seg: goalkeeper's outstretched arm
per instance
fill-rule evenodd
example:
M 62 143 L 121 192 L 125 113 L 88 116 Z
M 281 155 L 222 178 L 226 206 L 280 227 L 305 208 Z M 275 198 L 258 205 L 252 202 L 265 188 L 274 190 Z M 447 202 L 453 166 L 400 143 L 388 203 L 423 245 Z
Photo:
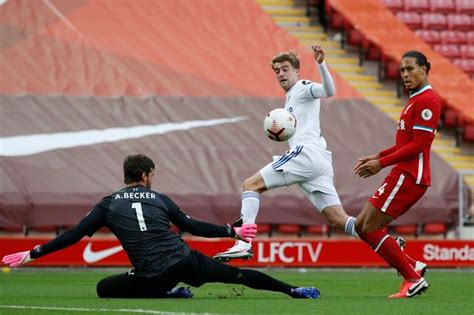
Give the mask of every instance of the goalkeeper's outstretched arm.
M 85 236 L 87 235 L 91 236 L 95 231 L 102 227 L 105 221 L 105 212 L 101 207 L 96 207 L 80 221 L 78 225 L 66 231 L 47 243 L 42 245 L 36 246 L 33 250 L 19 252 L 4 256 L 2 260 L 3 263 L 11 267 L 18 267 L 50 253 L 60 250 L 75 244 Z

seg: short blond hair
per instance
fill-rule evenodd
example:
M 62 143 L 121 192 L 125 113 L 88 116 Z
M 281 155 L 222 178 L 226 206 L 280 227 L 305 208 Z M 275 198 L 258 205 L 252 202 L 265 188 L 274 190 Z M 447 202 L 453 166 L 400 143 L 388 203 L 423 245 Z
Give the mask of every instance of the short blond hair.
M 281 63 L 287 61 L 296 69 L 300 69 L 300 62 L 297 56 L 296 52 L 289 50 L 291 51 L 286 51 L 280 52 L 274 57 L 273 58 L 271 64 L 273 70 L 273 68 L 275 63 Z

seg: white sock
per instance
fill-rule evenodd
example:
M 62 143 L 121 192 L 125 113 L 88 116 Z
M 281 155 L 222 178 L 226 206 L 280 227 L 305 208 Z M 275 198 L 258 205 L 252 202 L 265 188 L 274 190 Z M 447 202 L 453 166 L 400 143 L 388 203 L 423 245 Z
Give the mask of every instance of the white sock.
M 252 191 L 244 191 L 241 198 L 242 202 L 241 209 L 241 215 L 243 219 L 243 223 L 255 223 L 257 215 L 259 210 L 260 194 L 256 192 Z
M 359 237 L 355 229 L 355 224 L 356 218 L 354 217 L 349 217 L 346 222 L 345 225 L 345 233 L 349 235 L 356 236 L 354 237 Z

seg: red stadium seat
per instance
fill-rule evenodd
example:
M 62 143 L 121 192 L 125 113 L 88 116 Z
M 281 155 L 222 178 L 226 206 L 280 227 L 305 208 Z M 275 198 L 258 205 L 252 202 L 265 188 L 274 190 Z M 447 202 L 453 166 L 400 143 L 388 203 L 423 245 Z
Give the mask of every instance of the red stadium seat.
M 464 116 L 465 115 L 460 115 L 459 120 L 459 125 L 463 127 L 467 126 L 467 125 L 471 124 L 471 121 Z
M 474 44 L 470 44 L 472 45 L 461 45 L 460 48 L 461 58 L 466 59 L 474 59 Z
M 418 37 L 422 39 L 427 43 L 431 44 L 432 45 L 441 43 L 441 39 L 440 32 L 439 32 L 435 30 L 430 30 L 422 29 L 420 30 L 416 30 L 415 33 Z
M 416 224 L 412 224 L 408 225 L 404 225 L 394 226 L 393 228 L 393 232 L 394 234 L 403 235 L 410 235 L 416 237 L 418 236 L 418 225 Z
M 310 235 L 314 235 L 329 236 L 331 231 L 329 227 L 326 225 L 311 225 L 306 228 L 306 234 Z
M 29 227 L 30 231 L 43 232 L 47 233 L 50 232 L 55 232 L 57 231 L 59 227 L 57 226 L 53 225 L 51 226 L 41 226 Z
M 398 62 L 390 61 L 392 62 L 388 62 L 385 66 L 385 77 L 387 78 L 396 79 L 400 78 L 400 71 L 399 62 Z
M 390 58 L 388 58 L 386 54 L 382 54 L 380 59 L 384 67 L 384 74 L 385 78 L 394 79 L 398 79 L 400 78 L 399 61 L 397 60 L 393 60 Z
M 409 28 L 414 29 L 420 29 L 422 25 L 422 18 L 419 13 L 413 12 L 409 12 L 401 11 L 396 13 L 397 18 L 399 19 L 406 24 Z
M 457 30 L 461 30 L 468 31 L 472 30 L 472 22 L 470 16 L 466 14 L 448 14 L 447 16 L 447 20 L 448 28 L 450 29 Z
M 53 233 L 57 235 L 60 233 L 60 227 L 55 225 L 50 225 L 52 226 L 28 226 L 25 230 L 25 235 L 28 235 L 33 232 L 34 233 Z
M 271 229 L 271 228 L 270 224 L 258 224 L 258 231 L 259 235 L 260 233 L 262 234 L 266 234 L 270 233 Z
M 335 11 L 333 11 L 333 12 L 330 16 L 330 27 L 334 29 L 344 29 L 348 27 L 349 25 L 349 24 L 345 18 L 344 19 L 343 15 Z
M 446 31 L 442 31 L 440 35 L 442 43 L 445 44 L 454 44 L 461 45 L 466 43 L 466 33 L 461 31 L 448 30 Z
M 406 0 L 404 1 L 405 7 L 405 11 L 418 12 L 425 12 L 429 11 L 430 8 L 428 0 Z
M 436 235 L 442 235 L 445 239 L 447 234 L 448 228 L 446 223 L 425 223 L 423 227 L 423 234 Z
M 0 227 L 0 231 L 7 233 L 17 234 L 22 233 L 20 234 L 25 234 L 25 228 L 27 227 L 21 226 L 10 226 L 1 228 Z
M 359 31 L 355 29 L 350 29 L 347 33 L 347 42 L 349 45 L 360 46 L 363 38 L 364 38 L 364 35 Z
M 442 30 L 446 29 L 447 27 L 447 22 L 446 17 L 444 14 L 438 13 L 423 13 L 421 19 L 422 17 L 422 22 L 423 28 L 427 29 Z
M 466 39 L 468 44 L 474 44 L 474 30 L 472 31 L 468 31 L 466 34 Z
M 384 3 L 386 7 L 395 12 L 401 11 L 404 9 L 404 5 L 403 0 L 384 0 Z
M 474 1 L 470 0 L 455 0 L 455 2 L 456 12 L 464 14 L 474 14 Z
M 298 233 L 300 230 L 300 226 L 296 224 L 280 224 L 276 226 L 276 231 L 280 233 L 290 234 L 293 233 Z
M 447 13 L 451 13 L 455 12 L 455 8 L 454 1 L 452 0 L 430 0 L 430 8 L 432 12 Z
M 447 108 L 442 114 L 442 119 L 443 127 L 448 128 L 452 128 L 457 126 L 458 125 L 459 113 L 455 110 L 454 110 Z
M 449 44 L 437 44 L 439 45 L 434 45 L 434 50 L 435 50 L 442 55 L 447 58 L 454 59 L 454 58 L 458 58 L 460 57 L 460 53 L 459 48 L 457 45 Z
M 472 124 L 464 126 L 463 139 L 466 142 L 474 142 L 474 124 Z
M 371 41 L 364 37 L 362 40 L 362 47 L 364 48 L 365 54 L 365 59 L 370 60 L 379 60 L 380 58 L 381 52 L 379 48 L 380 47 L 375 46 Z
M 277 232 L 283 234 L 294 234 L 300 236 L 302 231 L 301 230 L 299 225 L 295 224 L 281 224 L 277 226 L 276 231 Z
M 474 59 L 456 59 L 452 62 L 456 65 L 466 73 L 471 76 L 474 75 Z

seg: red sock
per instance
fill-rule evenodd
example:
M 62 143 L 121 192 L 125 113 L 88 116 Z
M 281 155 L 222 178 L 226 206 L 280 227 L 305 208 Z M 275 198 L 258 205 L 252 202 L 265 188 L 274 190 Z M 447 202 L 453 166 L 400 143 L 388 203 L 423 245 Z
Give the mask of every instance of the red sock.
M 415 268 L 416 266 L 416 260 L 415 260 L 412 258 L 407 254 L 406 253 L 405 251 L 401 251 L 405 254 L 405 256 L 412 267 Z
M 362 239 L 373 248 L 375 252 L 380 256 L 391 266 L 398 270 L 405 280 L 414 280 L 420 279 L 420 275 L 415 272 L 405 254 L 401 249 L 393 238 L 383 230 L 380 229 L 375 231 L 361 236 L 361 240 Z

